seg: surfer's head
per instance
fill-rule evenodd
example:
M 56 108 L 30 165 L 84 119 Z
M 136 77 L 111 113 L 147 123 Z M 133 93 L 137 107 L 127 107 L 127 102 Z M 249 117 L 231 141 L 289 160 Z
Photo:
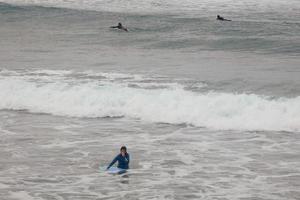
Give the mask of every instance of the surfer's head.
M 119 21 L 118 26 L 118 27 L 122 27 L 122 25 Z
M 120 151 L 122 154 L 126 154 L 127 153 L 127 149 L 126 146 L 122 146 L 120 149 Z

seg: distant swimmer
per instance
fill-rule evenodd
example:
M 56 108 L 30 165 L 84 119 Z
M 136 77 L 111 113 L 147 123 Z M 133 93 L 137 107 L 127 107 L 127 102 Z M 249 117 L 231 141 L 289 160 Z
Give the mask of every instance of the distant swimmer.
M 128 29 L 126 28 L 119 22 L 117 26 L 112 26 L 109 28 L 113 28 L 123 30 L 127 32 L 128 32 Z
M 221 15 L 217 15 L 217 20 L 224 21 L 231 21 L 233 20 L 225 19 L 226 18 L 219 16 Z
M 124 146 L 123 145 L 120 149 L 120 153 L 114 158 L 107 168 L 107 170 L 112 166 L 118 161 L 118 163 L 117 167 L 121 169 L 129 169 L 129 163 L 130 159 L 129 157 L 129 153 L 127 153 L 127 148 Z

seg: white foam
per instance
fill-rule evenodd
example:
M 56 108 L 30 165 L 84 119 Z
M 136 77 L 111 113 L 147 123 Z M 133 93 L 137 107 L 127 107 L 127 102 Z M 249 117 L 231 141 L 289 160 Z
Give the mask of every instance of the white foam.
M 0 189 L 5 189 L 9 188 L 9 185 L 8 185 L 1 183 L 0 184 Z
M 217 11 L 229 10 L 228 11 L 244 9 L 269 10 L 275 10 L 279 12 L 286 11 L 296 8 L 300 8 L 298 0 L 284 0 L 280 1 L 266 0 L 249 0 L 246 2 L 242 1 L 228 0 L 206 0 L 202 1 L 194 0 L 188 0 L 184 1 L 176 0 L 161 1 L 151 0 L 128 0 L 126 1 L 120 0 L 63 0 L 2 0 L 2 2 L 18 4 L 25 5 L 36 5 L 67 8 L 78 9 L 96 10 L 101 11 L 126 12 L 155 12 L 170 11 L 168 12 L 177 11 L 210 10 L 214 12 Z
M 72 71 L 68 70 L 49 70 L 43 69 L 45 70 L 36 70 L 26 71 L 30 74 L 34 74 L 38 75 L 40 74 L 55 75 L 67 75 L 72 73 Z
M 14 199 L 27 200 L 35 200 L 40 199 L 42 198 L 38 198 L 30 196 L 27 192 L 23 191 L 20 191 L 16 192 L 10 192 L 10 197 Z
M 34 113 L 45 113 L 62 116 L 79 117 L 117 117 L 121 116 L 140 119 L 149 122 L 160 122 L 178 124 L 184 123 L 204 127 L 222 130 L 234 129 L 237 130 L 251 130 L 300 131 L 300 97 L 272 99 L 254 94 L 242 94 L 222 93 L 212 92 L 204 93 L 188 91 L 180 87 L 163 88 L 151 90 L 143 88 L 133 88 L 117 82 L 112 82 L 108 83 L 97 80 L 93 80 L 82 82 L 75 78 L 68 77 L 68 81 L 62 79 L 57 79 L 55 75 L 52 79 L 47 77 L 43 83 L 44 75 L 38 79 L 35 74 L 33 81 L 28 74 L 27 76 L 0 76 L 0 109 L 25 110 Z

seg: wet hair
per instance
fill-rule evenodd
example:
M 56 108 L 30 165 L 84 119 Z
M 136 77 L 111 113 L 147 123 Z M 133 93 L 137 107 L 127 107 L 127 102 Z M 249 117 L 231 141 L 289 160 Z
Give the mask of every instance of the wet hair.
M 120 149 L 120 151 L 125 150 L 126 153 L 127 151 L 127 150 L 126 146 L 122 146 Z

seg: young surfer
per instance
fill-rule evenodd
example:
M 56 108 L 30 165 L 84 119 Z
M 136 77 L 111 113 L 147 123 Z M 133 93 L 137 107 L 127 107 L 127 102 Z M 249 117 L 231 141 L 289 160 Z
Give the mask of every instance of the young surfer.
M 118 161 L 118 163 L 117 167 L 121 169 L 129 169 L 129 165 L 130 157 L 128 153 L 127 152 L 127 148 L 124 146 L 123 145 L 120 149 L 120 154 L 117 155 L 112 161 L 107 168 L 107 170 Z

